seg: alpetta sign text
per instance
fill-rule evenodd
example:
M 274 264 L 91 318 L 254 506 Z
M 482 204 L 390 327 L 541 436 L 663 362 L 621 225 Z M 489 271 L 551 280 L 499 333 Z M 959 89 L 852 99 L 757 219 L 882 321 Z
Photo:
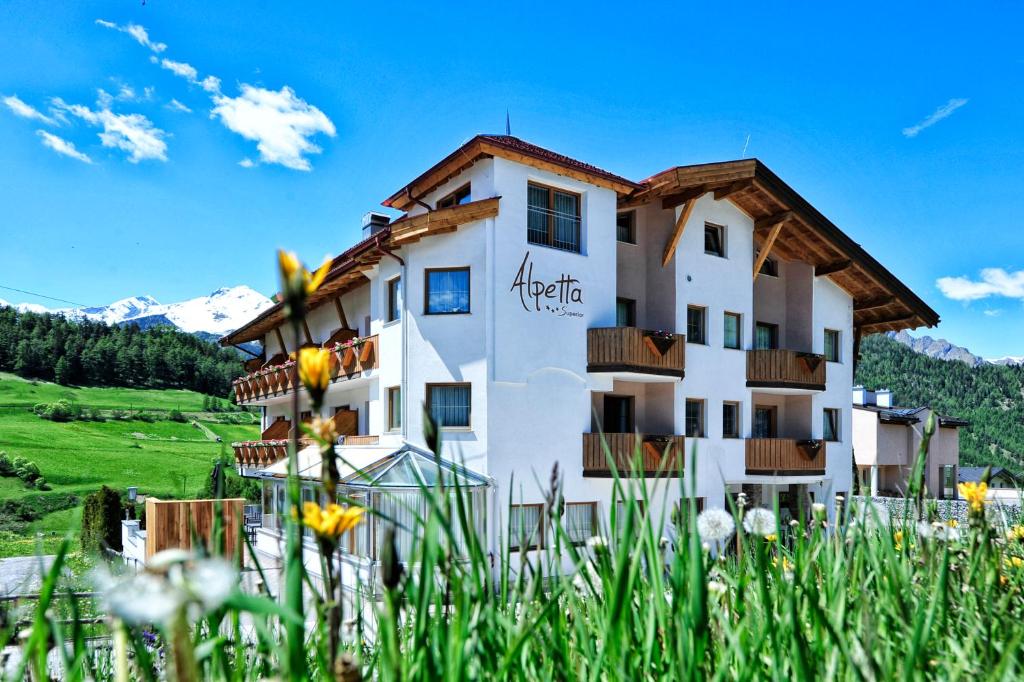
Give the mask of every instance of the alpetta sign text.
M 572 309 L 576 305 L 583 303 L 583 290 L 579 280 L 563 272 L 558 279 L 548 282 L 534 277 L 533 264 L 530 260 L 530 252 L 527 251 L 514 279 L 510 291 L 517 292 L 524 310 L 531 312 L 538 312 L 545 310 L 560 317 L 583 317 L 583 313 Z

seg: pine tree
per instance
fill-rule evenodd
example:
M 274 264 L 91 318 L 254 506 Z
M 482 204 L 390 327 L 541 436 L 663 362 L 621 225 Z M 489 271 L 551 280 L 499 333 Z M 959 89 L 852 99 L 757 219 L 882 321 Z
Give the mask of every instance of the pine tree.
M 70 384 L 69 377 L 70 372 L 69 363 L 66 357 L 61 356 L 58 360 L 54 367 L 54 381 L 57 383 L 65 386 Z

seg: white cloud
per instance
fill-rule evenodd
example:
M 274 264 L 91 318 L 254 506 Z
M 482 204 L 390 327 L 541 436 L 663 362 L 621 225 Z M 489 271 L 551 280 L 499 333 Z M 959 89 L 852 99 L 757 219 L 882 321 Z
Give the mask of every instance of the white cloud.
M 22 118 L 33 120 L 37 120 L 48 125 L 56 125 L 57 122 L 52 118 L 45 115 L 30 105 L 21 100 L 17 95 L 11 95 L 3 98 L 3 103 L 16 115 Z
M 127 154 L 129 162 L 134 163 L 150 159 L 166 161 L 166 132 L 154 126 L 148 118 L 141 114 L 118 114 L 105 107 L 101 98 L 98 110 L 92 110 L 86 106 L 74 104 L 69 105 L 59 98 L 55 98 L 53 102 L 55 107 L 65 111 L 91 125 L 103 127 L 98 135 L 104 147 L 120 149 Z
M 161 67 L 193 83 L 197 83 L 198 72 L 194 67 L 187 63 L 179 62 L 164 58 L 160 63 Z
M 943 105 L 937 108 L 936 111 L 919 123 L 903 129 L 902 134 L 909 138 L 916 137 L 920 132 L 929 127 L 950 116 L 958 109 L 968 103 L 968 98 L 953 98 Z
M 220 90 L 221 80 L 216 77 L 211 75 L 203 79 L 200 84 L 204 90 L 212 94 L 219 94 Z
M 986 268 L 980 271 L 980 280 L 973 280 L 965 276 L 939 278 L 936 283 L 941 292 L 948 298 L 959 301 L 971 301 L 996 296 L 1019 299 L 1024 299 L 1024 270 L 1009 272 L 1001 268 Z
M 59 154 L 73 158 L 88 164 L 92 163 L 92 159 L 85 154 L 78 151 L 73 143 L 60 137 L 40 129 L 36 131 L 40 137 L 43 145 L 51 149 Z
M 94 22 L 100 26 L 128 34 L 140 44 L 156 53 L 160 53 L 166 50 L 167 45 L 163 43 L 151 41 L 145 28 L 140 25 L 130 23 L 123 26 L 117 24 L 103 19 L 98 19 Z
M 309 140 L 319 132 L 332 137 L 336 134 L 335 126 L 322 111 L 296 96 L 291 87 L 285 86 L 278 92 L 242 83 L 240 96 L 234 98 L 219 94 L 213 97 L 214 107 L 210 116 L 220 119 L 228 129 L 256 143 L 262 162 L 280 164 L 292 169 L 308 171 L 312 167 L 304 155 L 319 153 L 322 149 Z
M 998 317 L 1002 314 L 1003 310 L 1001 309 L 987 309 L 983 311 L 983 314 L 989 317 Z
M 172 98 L 165 106 L 170 110 L 184 113 L 192 113 L 192 109 L 176 99 Z
M 244 168 L 252 168 L 256 165 L 250 158 L 246 157 L 239 161 L 238 165 Z

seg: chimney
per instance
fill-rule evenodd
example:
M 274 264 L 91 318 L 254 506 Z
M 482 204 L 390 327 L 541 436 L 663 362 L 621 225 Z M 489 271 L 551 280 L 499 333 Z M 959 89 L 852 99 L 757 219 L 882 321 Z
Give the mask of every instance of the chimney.
M 893 408 L 892 392 L 888 389 L 881 389 L 875 392 L 876 405 L 881 408 Z
M 363 237 L 364 239 L 376 234 L 385 228 L 390 222 L 390 218 L 388 215 L 372 211 L 364 214 L 362 221 Z
M 862 406 L 871 404 L 873 400 L 873 393 L 862 386 L 853 386 L 853 397 L 852 401 L 854 405 L 860 405 Z

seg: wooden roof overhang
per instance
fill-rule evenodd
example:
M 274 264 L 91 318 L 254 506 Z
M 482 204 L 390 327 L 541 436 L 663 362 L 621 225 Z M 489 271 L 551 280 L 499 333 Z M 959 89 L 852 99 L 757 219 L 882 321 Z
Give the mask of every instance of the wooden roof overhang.
M 394 250 L 428 236 L 452 232 L 461 225 L 498 215 L 500 196 L 411 216 L 404 216 L 393 222 L 376 234 L 366 239 L 334 258 L 324 282 L 308 299 L 307 308 L 313 310 L 368 282 L 366 272 Z M 262 339 L 264 335 L 283 324 L 285 320 L 283 303 L 277 303 L 246 324 L 220 339 L 221 346 L 235 345 Z
M 864 334 L 938 325 L 939 316 L 904 284 L 762 163 L 757 158 L 735 161 L 676 167 L 644 180 L 644 188 L 620 200 L 619 207 L 626 208 L 658 201 L 667 209 L 689 202 L 711 191 L 716 200 L 728 199 L 755 221 L 755 239 L 760 245 L 768 244 L 774 254 L 786 260 L 806 262 L 815 266 L 815 276 L 827 276 L 852 296 L 854 305 L 853 326 Z
M 450 154 L 400 190 L 382 202 L 384 206 L 406 211 L 415 207 L 421 198 L 460 173 L 482 158 L 498 157 L 616 191 L 619 195 L 626 195 L 641 188 L 640 184 L 508 136 L 478 135 Z

